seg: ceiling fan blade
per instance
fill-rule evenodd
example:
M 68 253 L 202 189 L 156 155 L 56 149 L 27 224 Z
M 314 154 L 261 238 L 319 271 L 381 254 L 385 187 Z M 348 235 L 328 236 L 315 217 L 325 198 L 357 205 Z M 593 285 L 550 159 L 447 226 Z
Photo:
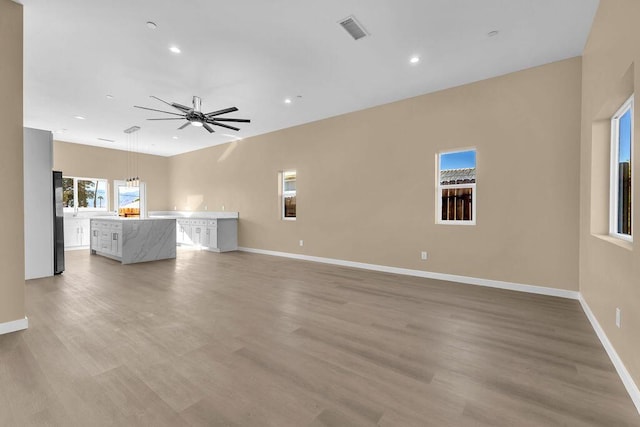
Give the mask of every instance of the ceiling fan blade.
M 184 117 L 184 114 L 178 114 L 176 113 L 159 110 L 146 107 L 137 106 L 133 106 L 136 108 L 148 110 L 153 111 L 170 114 L 173 115 Z
M 157 97 L 152 95 L 150 97 L 160 101 L 168 105 L 181 111 L 187 112 L 191 109 L 183 105 L 176 103 L 170 103 L 161 99 Z
M 192 122 L 188 121 L 187 122 L 178 128 L 178 130 L 181 130 L 190 125 L 191 123 Z
M 205 122 L 214 125 L 219 126 L 233 130 L 238 131 L 241 129 L 232 126 L 226 125 L 222 123 L 217 122 L 212 120 L 208 120 Z
M 184 117 L 177 117 L 173 118 L 151 118 L 145 120 L 184 120 Z
M 213 120 L 217 121 L 232 122 L 250 123 L 250 120 L 248 119 L 244 119 L 226 118 L 214 118 Z
M 173 107 L 185 112 L 187 112 L 191 110 L 192 109 L 188 107 L 181 104 L 175 103 L 174 103 L 169 104 Z
M 215 111 L 208 113 L 205 114 L 206 117 L 211 117 L 232 112 L 238 111 L 239 110 L 235 107 L 232 107 L 224 109 Z
M 215 132 L 213 128 L 210 127 L 207 123 L 203 123 L 203 127 L 210 133 L 214 133 Z

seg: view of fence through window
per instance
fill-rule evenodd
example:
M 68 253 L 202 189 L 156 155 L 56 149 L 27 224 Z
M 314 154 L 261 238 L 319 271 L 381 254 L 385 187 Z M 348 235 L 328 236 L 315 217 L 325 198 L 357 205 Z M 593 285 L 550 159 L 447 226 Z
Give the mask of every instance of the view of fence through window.
M 475 223 L 475 203 L 474 199 L 476 184 L 476 150 L 463 151 L 440 153 L 438 158 L 439 172 L 438 176 L 439 212 L 439 223 L 458 222 Z
M 296 197 L 297 193 L 296 188 L 296 171 L 285 171 L 282 173 L 283 183 L 282 181 L 283 194 L 282 198 L 283 202 L 283 219 L 296 219 Z

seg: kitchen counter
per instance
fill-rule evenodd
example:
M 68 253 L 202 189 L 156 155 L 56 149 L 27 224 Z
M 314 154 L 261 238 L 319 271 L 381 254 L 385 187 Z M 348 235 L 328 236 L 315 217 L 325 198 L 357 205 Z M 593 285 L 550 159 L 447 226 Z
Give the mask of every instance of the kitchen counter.
M 177 244 L 184 246 L 190 246 L 214 252 L 225 252 L 238 250 L 238 224 L 239 212 L 186 211 L 153 211 L 149 213 L 151 218 L 168 218 L 175 219 L 177 226 Z
M 123 264 L 128 264 L 175 258 L 176 254 L 176 220 L 164 218 L 126 218 L 105 216 L 92 218 L 90 223 L 91 231 L 91 253 L 104 256 L 119 261 Z
M 149 217 L 178 218 L 190 218 L 213 219 L 239 219 L 239 212 L 223 211 L 149 211 Z

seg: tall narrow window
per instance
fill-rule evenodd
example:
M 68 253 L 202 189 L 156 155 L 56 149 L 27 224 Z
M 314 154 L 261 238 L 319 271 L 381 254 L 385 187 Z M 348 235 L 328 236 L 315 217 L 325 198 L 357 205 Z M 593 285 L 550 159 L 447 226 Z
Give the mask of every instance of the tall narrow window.
M 282 214 L 283 219 L 292 220 L 296 220 L 296 197 L 297 193 L 296 188 L 296 171 L 282 171 Z
M 632 241 L 632 169 L 633 147 L 633 117 L 634 99 L 632 95 L 622 106 L 612 118 L 611 123 L 612 134 L 611 197 L 610 230 L 611 235 L 627 240 Z
M 436 215 L 438 224 L 475 224 L 476 218 L 476 149 L 471 150 L 446 152 L 439 153 L 437 159 L 438 174 L 437 193 L 438 203 Z
M 146 218 L 146 186 L 142 181 L 137 187 L 129 187 L 125 181 L 114 181 L 114 202 L 116 210 L 120 217 L 135 218 Z

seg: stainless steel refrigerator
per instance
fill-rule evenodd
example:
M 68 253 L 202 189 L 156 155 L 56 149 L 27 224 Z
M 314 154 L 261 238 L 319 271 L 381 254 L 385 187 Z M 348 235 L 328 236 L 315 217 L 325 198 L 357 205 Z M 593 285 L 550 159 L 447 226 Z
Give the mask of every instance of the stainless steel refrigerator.
M 65 266 L 64 257 L 64 227 L 63 204 L 63 177 L 61 171 L 53 171 L 53 181 L 54 225 L 53 229 L 54 233 L 54 274 L 61 274 L 64 270 Z

